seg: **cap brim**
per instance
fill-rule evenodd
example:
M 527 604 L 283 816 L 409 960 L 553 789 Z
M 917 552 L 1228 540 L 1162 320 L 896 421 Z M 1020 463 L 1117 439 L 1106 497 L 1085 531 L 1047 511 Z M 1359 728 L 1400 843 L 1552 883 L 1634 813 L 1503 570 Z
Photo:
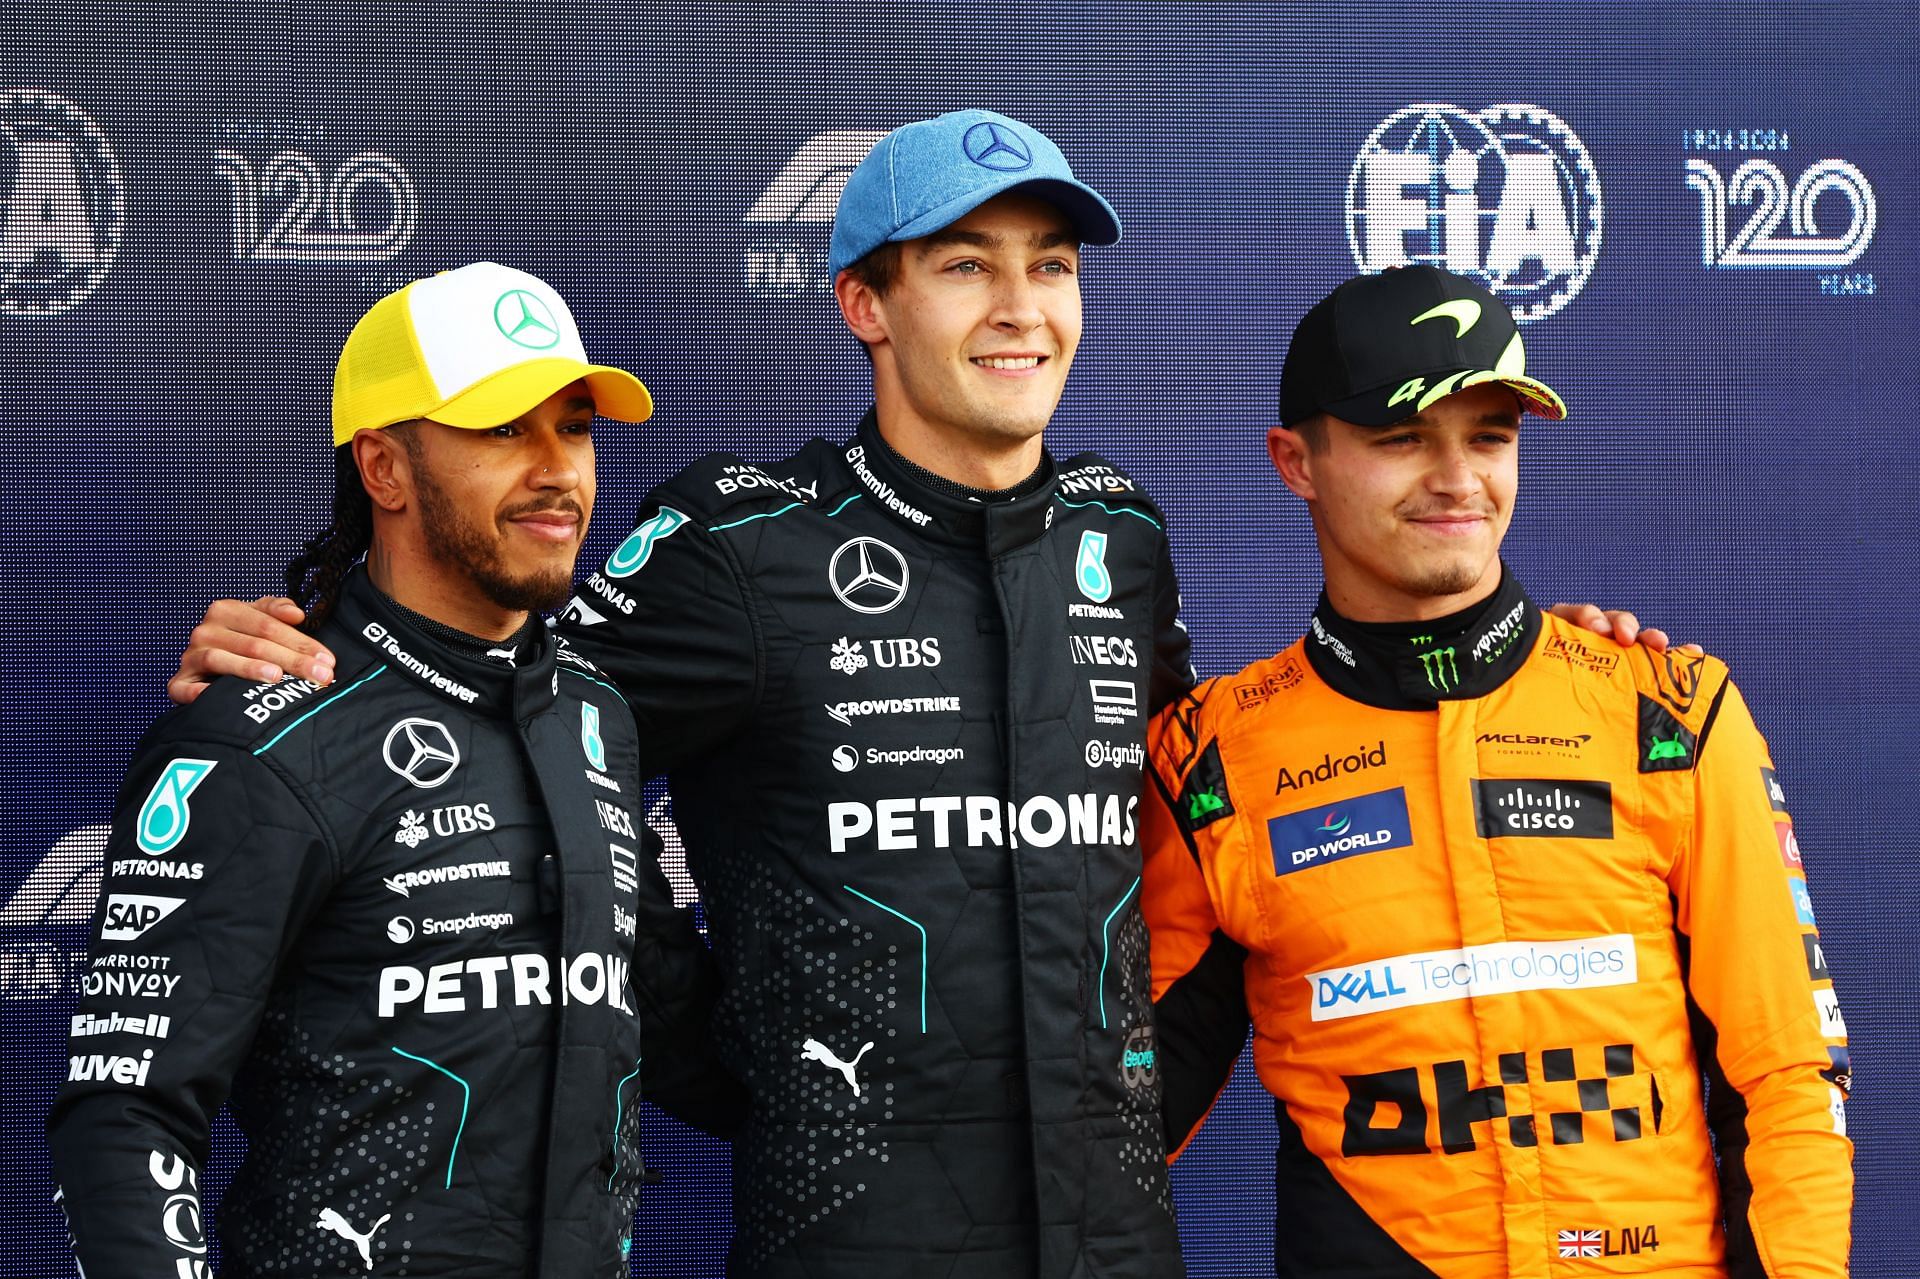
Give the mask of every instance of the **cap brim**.
M 1020 179 L 1010 174 L 1005 184 L 976 189 L 931 210 L 896 230 L 887 238 L 890 243 L 928 236 L 952 224 L 983 204 L 1002 195 L 1015 192 L 1026 193 L 1062 209 L 1074 224 L 1081 243 L 1102 246 L 1118 243 L 1122 233 L 1117 213 L 1097 191 L 1075 179 L 1043 178 Z
M 650 393 L 636 377 L 623 370 L 562 357 L 532 360 L 517 364 L 487 377 L 424 414 L 429 420 L 464 429 L 486 429 L 513 421 L 574 381 L 586 381 L 598 415 L 617 421 L 639 424 L 651 417 L 654 407 Z
M 1550 420 L 1563 420 L 1567 415 L 1567 405 L 1558 394 L 1540 380 L 1518 374 L 1502 374 L 1489 370 L 1431 374 L 1426 377 L 1426 386 L 1437 387 L 1452 382 L 1448 395 L 1476 385 L 1496 384 L 1505 386 L 1514 392 L 1523 411 Z M 1404 398 L 1390 403 L 1398 387 L 1382 387 L 1373 389 L 1321 407 L 1319 411 L 1358 425 L 1372 427 L 1387 426 L 1419 413 L 1421 406 L 1418 401 Z

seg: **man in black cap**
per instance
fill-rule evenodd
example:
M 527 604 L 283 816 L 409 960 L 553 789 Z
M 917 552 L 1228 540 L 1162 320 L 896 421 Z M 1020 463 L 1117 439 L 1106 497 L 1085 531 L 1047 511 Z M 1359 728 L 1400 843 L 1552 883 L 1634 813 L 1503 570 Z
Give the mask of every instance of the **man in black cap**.
M 1569 1261 L 1625 1257 L 1661 1273 L 1843 1276 L 1852 1178 L 1845 1129 L 1846 1041 L 1783 795 L 1767 747 L 1722 663 L 1698 653 L 1615 648 L 1536 608 L 1498 557 L 1516 494 L 1521 413 L 1563 418 L 1561 397 L 1527 372 L 1523 342 L 1505 306 L 1472 282 L 1427 266 L 1349 280 L 1306 314 L 1288 350 L 1270 456 L 1312 514 L 1326 581 L 1309 633 L 1279 655 L 1199 686 L 1150 728 L 1143 903 L 1150 929 L 1170 1149 L 1184 1144 L 1223 1084 L 1252 1021 L 1256 1071 L 1278 1103 L 1278 1273 L 1467 1277 L 1572 1273 Z

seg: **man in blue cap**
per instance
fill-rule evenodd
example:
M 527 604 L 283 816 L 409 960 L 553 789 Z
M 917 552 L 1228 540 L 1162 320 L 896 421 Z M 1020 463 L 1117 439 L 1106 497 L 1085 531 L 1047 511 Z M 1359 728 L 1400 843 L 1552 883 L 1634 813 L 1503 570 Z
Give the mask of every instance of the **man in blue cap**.
M 1136 830 L 1147 718 L 1193 682 L 1162 514 L 1131 478 L 1091 453 L 1056 463 L 1041 444 L 1080 339 L 1080 248 L 1119 240 L 1119 220 L 1044 135 L 1009 117 L 975 109 L 908 124 L 886 136 L 851 176 L 840 202 L 829 256 L 840 310 L 872 359 L 874 404 L 844 444 L 818 440 L 765 469 L 724 454 L 701 459 L 648 495 L 635 529 L 574 597 L 559 625 L 617 683 L 641 725 L 643 769 L 670 772 L 675 814 L 725 983 L 717 1016 L 721 1052 L 751 1098 L 735 1149 L 733 1274 L 754 1276 L 1157 1277 L 1182 1273 L 1166 1174 Z M 182 698 L 205 671 L 262 676 L 262 660 L 308 673 L 328 655 L 251 606 L 217 605 L 174 687 Z

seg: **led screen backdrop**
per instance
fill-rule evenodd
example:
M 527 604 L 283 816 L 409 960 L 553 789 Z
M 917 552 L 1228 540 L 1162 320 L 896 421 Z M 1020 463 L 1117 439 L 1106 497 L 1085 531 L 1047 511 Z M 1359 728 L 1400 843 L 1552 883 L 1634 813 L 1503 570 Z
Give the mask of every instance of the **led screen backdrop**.
M 313 6 L 243 13 L 167 4 L 8 6 L 0 22 L 0 384 L 5 552 L 0 568 L 0 985 L 6 1274 L 71 1274 L 39 1129 L 63 1059 L 113 788 L 206 599 L 278 590 L 279 568 L 324 518 L 331 362 L 350 323 L 376 296 L 422 274 L 484 256 L 540 273 L 572 300 L 596 356 L 640 371 L 661 405 L 652 424 L 601 433 L 602 503 L 588 557 L 605 556 L 648 485 L 719 445 L 769 461 L 814 434 L 842 435 L 864 406 L 864 365 L 825 291 L 827 225 L 844 174 L 880 131 L 957 105 L 991 105 L 1047 130 L 1124 215 L 1126 240 L 1086 256 L 1087 336 L 1050 440 L 1057 455 L 1096 446 L 1149 485 L 1168 512 L 1201 671 L 1234 669 L 1297 635 L 1314 596 L 1315 560 L 1302 512 L 1272 477 L 1262 447 L 1287 334 L 1305 306 L 1354 269 L 1424 259 L 1479 273 L 1525 316 L 1532 364 L 1574 407 L 1566 424 L 1529 423 L 1510 559 L 1537 597 L 1623 603 L 1732 662 L 1786 778 L 1860 1080 L 1848 1112 L 1860 1176 L 1855 1274 L 1907 1276 L 1920 1163 L 1913 950 L 1916 914 L 1916 448 L 1916 36 L 1897 6 L 1375 6 L 1162 4 L 478 7 L 430 2 L 406 7 Z M 1193 1274 L 1256 1275 L 1271 1258 L 1271 1110 L 1243 1071 L 1175 1178 Z M 717 1275 L 728 1212 L 724 1150 L 655 1117 L 648 1151 L 667 1177 L 642 1214 L 635 1274 Z M 231 1175 L 234 1134 L 223 1128 L 213 1179 Z

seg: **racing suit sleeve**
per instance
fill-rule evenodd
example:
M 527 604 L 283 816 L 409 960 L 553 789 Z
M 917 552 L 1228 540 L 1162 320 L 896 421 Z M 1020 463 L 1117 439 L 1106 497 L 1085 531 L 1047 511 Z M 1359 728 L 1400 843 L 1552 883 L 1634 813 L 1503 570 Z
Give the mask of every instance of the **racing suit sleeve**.
M 643 1064 L 641 1081 L 644 1098 L 680 1120 L 716 1136 L 731 1138 L 744 1123 L 747 1109 L 747 1092 L 721 1063 L 712 1038 L 711 1015 L 719 990 L 717 970 L 695 927 L 691 908 L 675 908 L 672 889 L 660 867 L 661 839 L 651 828 L 643 828 L 636 901 L 638 915 L 631 978 L 642 1023 Z
M 48 1116 L 49 1151 L 83 1272 L 97 1276 L 147 1274 L 207 1275 L 197 1182 L 208 1152 L 211 1125 L 254 1038 L 269 991 L 299 932 L 338 878 L 331 843 L 300 801 L 270 768 L 234 746 L 171 743 L 138 756 L 117 799 L 94 929 L 91 964 L 71 1029 L 69 1071 Z
M 1149 727 L 1148 785 L 1142 808 L 1142 911 L 1149 929 L 1156 1037 L 1161 1073 L 1163 1126 L 1170 1160 L 1177 1158 L 1225 1087 L 1251 1026 L 1244 985 L 1245 950 L 1221 930 L 1194 832 L 1232 812 L 1223 777 L 1217 777 L 1219 753 L 1215 742 L 1197 750 L 1186 717 L 1199 705 L 1193 696 L 1163 711 Z
M 1169 545 L 1163 537 L 1160 543 L 1154 583 L 1154 657 L 1148 693 L 1150 713 L 1157 712 L 1190 690 L 1196 682 L 1191 656 L 1190 636 L 1179 617 L 1180 601 L 1179 589 Z
M 654 496 L 647 502 L 637 527 L 579 587 L 558 621 L 570 644 L 614 679 L 630 704 L 640 732 L 642 777 L 652 777 L 713 749 L 741 730 L 760 696 L 762 679 L 757 627 L 732 557 L 701 521 Z
M 1699 732 L 1694 768 L 1695 804 L 1692 836 L 1670 872 L 1696 1041 L 1709 1081 L 1709 1120 L 1719 1158 L 1731 1275 L 1788 1279 L 1841 1279 L 1848 1267 L 1852 1176 L 1843 1102 L 1849 1079 L 1844 1028 L 1807 893 L 1791 822 L 1768 749 L 1737 687 L 1723 682 Z

